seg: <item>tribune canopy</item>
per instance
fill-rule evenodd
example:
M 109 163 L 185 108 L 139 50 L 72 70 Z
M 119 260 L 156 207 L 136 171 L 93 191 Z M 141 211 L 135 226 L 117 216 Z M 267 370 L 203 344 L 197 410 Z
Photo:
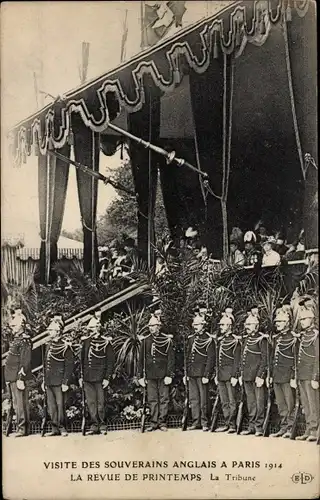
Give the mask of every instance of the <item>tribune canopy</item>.
M 304 226 L 309 247 L 317 247 L 316 165 L 317 161 L 316 110 L 316 27 L 315 2 L 306 0 L 258 0 L 233 3 L 216 14 L 181 31 L 176 35 L 139 54 L 117 68 L 59 97 L 56 101 L 20 123 L 11 132 L 14 161 L 20 162 L 33 152 L 39 156 L 39 167 L 43 173 L 40 184 L 51 178 L 52 191 L 48 188 L 46 202 L 54 205 L 57 197 L 63 198 L 66 182 L 63 172 L 67 169 L 56 160 L 49 174 L 48 149 L 58 149 L 68 156 L 73 143 L 76 159 L 97 171 L 99 148 L 108 155 L 119 138 L 109 133 L 108 123 L 120 121 L 132 133 L 167 149 L 174 149 L 178 155 L 209 174 L 209 186 L 204 186 L 198 174 L 181 167 L 166 164 L 164 160 L 135 144 L 130 144 L 132 165 L 138 200 L 138 242 L 144 250 L 151 235 L 147 216 L 153 212 L 158 168 L 170 230 L 177 237 L 189 226 L 196 227 L 205 244 L 215 257 L 221 256 L 223 245 L 223 231 L 237 225 L 244 230 L 252 229 L 257 220 L 262 219 L 269 230 L 285 231 L 292 240 Z M 84 234 L 84 259 L 88 264 L 96 258 L 95 247 L 96 243 L 95 226 L 96 181 L 91 182 L 85 174 L 78 172 L 78 186 Z M 46 207 L 53 221 L 61 219 L 61 209 Z M 43 223 L 43 237 L 54 243 L 54 239 Z M 315 162 L 305 162 L 305 154 L 311 155 Z

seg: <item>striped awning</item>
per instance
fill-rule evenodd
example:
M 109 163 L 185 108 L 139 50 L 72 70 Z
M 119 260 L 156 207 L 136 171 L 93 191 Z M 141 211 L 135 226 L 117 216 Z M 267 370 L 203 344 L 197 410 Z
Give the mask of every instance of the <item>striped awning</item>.
M 83 248 L 58 248 L 58 261 L 64 258 L 70 260 L 74 259 L 83 260 Z M 25 248 L 17 248 L 17 258 L 25 261 L 29 259 L 36 260 L 40 260 L 40 248 L 29 248 L 23 247 Z

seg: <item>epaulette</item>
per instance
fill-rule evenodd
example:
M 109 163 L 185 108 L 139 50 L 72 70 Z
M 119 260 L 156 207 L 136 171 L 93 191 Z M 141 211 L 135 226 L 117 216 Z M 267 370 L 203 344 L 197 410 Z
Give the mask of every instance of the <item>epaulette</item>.
M 91 335 L 86 335 L 88 336 L 85 335 L 80 338 L 80 340 L 84 341 L 82 340 L 86 340 L 92 337 Z
M 138 339 L 141 341 L 142 341 L 148 338 L 148 336 L 149 338 L 151 334 L 149 334 L 145 336 L 143 335 L 138 335 Z
M 240 336 L 238 336 L 234 334 L 232 334 L 235 339 L 238 340 L 242 340 L 242 337 Z
M 269 339 L 269 335 L 261 332 L 259 332 L 260 334 L 259 338 L 262 339 L 264 338 L 268 340 Z
M 186 338 L 190 338 L 196 335 L 194 333 L 187 336 L 189 337 Z
M 107 341 L 111 342 L 113 339 L 113 337 L 109 336 L 101 336 L 101 338 L 105 340 L 106 341 Z

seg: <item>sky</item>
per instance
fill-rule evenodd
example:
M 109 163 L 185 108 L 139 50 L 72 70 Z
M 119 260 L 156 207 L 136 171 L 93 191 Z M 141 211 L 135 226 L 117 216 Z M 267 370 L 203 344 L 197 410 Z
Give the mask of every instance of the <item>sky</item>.
M 79 68 L 81 53 L 81 45 L 83 41 L 90 42 L 90 52 L 87 78 L 91 79 L 117 66 L 120 62 L 120 50 L 125 11 L 128 10 L 128 35 L 126 49 L 126 60 L 140 51 L 140 1 L 88 2 L 26 2 L 2 2 L 1 9 L 1 141 L 1 188 L 2 232 L 21 231 L 24 224 L 38 224 L 37 161 L 35 157 L 29 157 L 27 163 L 18 168 L 14 168 L 5 143 L 8 129 L 49 102 L 47 101 L 37 102 L 34 84 L 34 72 L 37 76 L 37 83 L 39 88 L 56 96 L 80 85 Z M 64 230 L 72 231 L 81 226 L 74 168 L 71 166 L 63 226 Z M 187 1 L 183 23 L 184 27 L 217 10 L 229 2 Z M 99 183 L 98 216 L 104 213 L 106 208 L 117 194 L 112 187 Z M 106 168 L 113 169 L 119 165 L 120 160 L 119 155 L 108 157 L 101 155 L 100 162 L 100 172 L 106 175 Z

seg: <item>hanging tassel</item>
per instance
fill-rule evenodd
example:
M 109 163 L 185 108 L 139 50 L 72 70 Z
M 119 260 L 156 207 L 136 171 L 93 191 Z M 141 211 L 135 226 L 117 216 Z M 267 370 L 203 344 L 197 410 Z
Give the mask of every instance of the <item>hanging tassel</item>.
M 122 141 L 120 148 L 120 159 L 122 162 L 123 158 L 124 145 Z
M 218 57 L 218 51 L 217 34 L 217 30 L 215 31 L 214 44 L 213 55 L 214 59 L 217 59 Z
M 288 0 L 288 2 L 286 10 L 286 18 L 287 22 L 291 22 L 292 20 L 292 15 L 290 3 L 290 0 Z
M 75 145 L 74 144 L 74 135 L 72 130 L 70 126 L 67 138 L 67 143 L 71 146 Z
M 235 43 L 237 47 L 239 46 L 241 42 L 240 37 L 240 23 L 238 20 L 236 27 L 236 34 Z
M 266 27 L 264 19 L 264 14 L 262 11 L 261 13 L 259 25 L 259 35 L 263 36 L 264 35 L 266 34 Z

